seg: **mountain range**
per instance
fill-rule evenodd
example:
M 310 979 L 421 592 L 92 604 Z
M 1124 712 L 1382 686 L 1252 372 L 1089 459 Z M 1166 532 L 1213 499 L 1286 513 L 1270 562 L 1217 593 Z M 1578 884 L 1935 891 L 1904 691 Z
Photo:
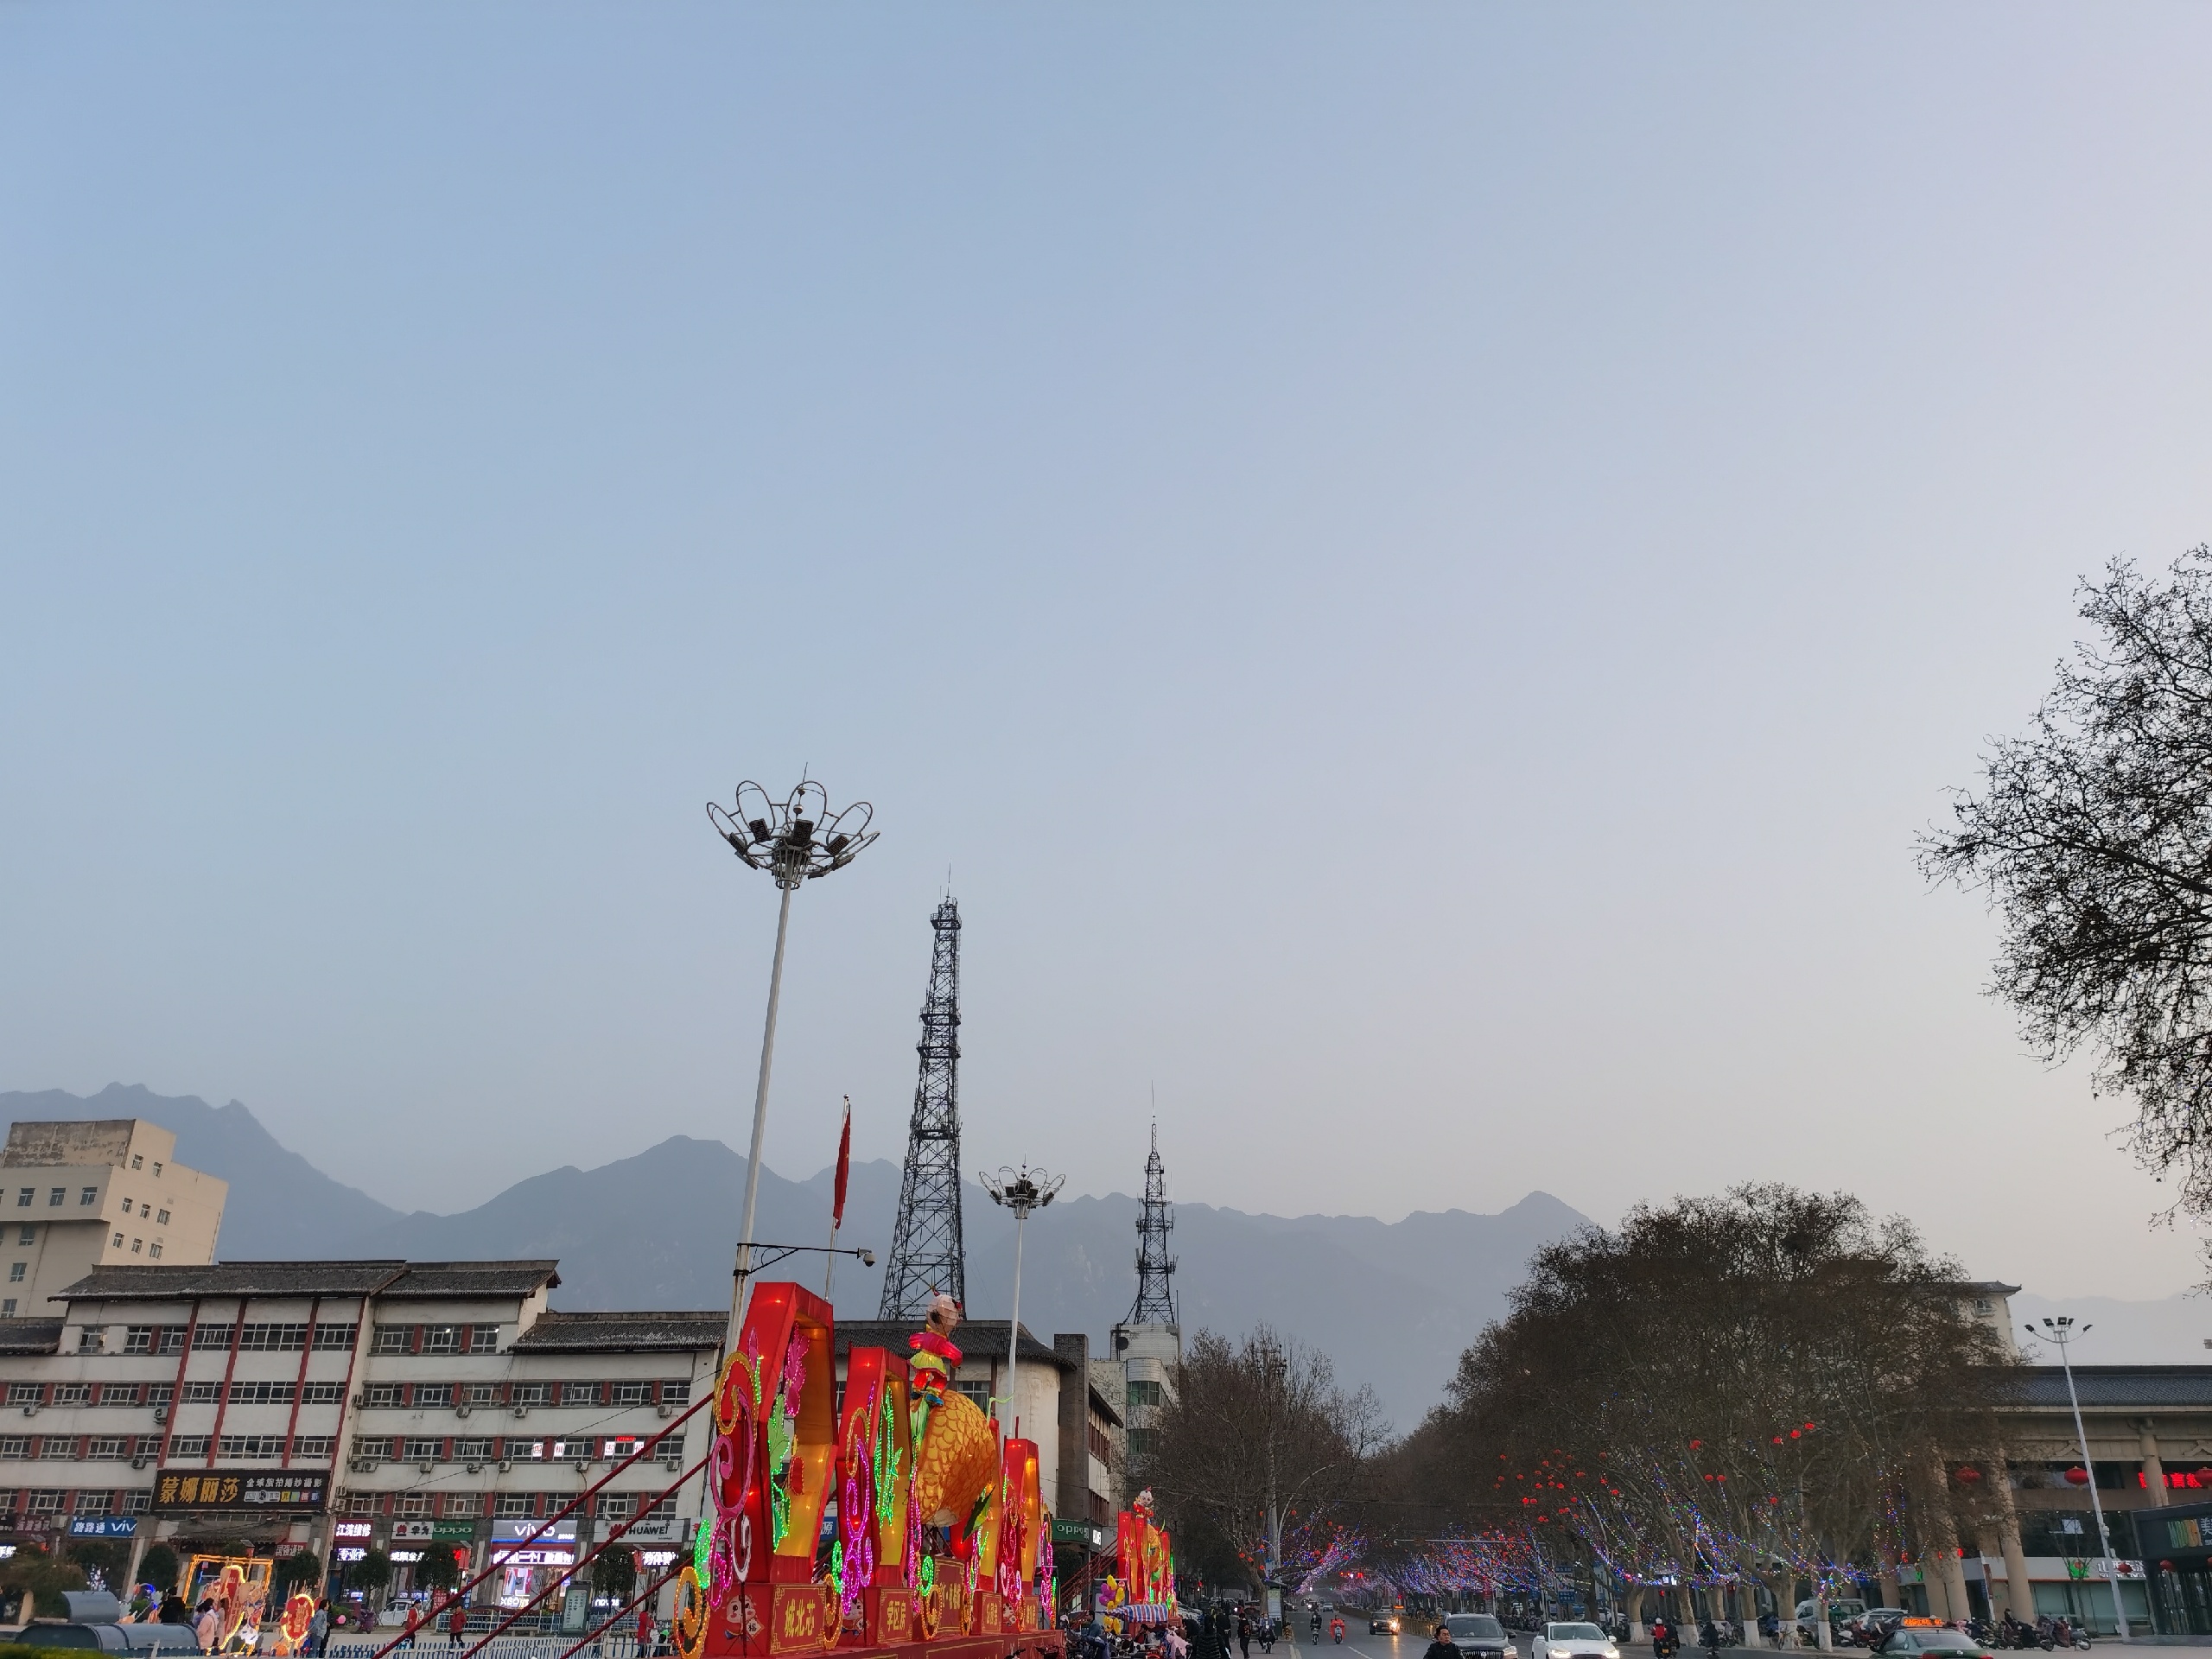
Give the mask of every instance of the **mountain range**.
M 325 1173 L 277 1141 L 245 1105 L 156 1095 L 141 1086 L 114 1084 L 88 1097 L 58 1090 L 0 1093 L 9 1120 L 140 1116 L 175 1132 L 179 1160 L 231 1183 L 219 1251 L 226 1260 L 390 1256 L 424 1260 L 555 1256 L 563 1263 L 557 1304 L 567 1309 L 726 1306 L 747 1162 L 722 1142 L 677 1136 L 591 1170 L 566 1166 L 523 1179 L 480 1205 L 455 1214 L 404 1213 Z M 1370 1385 L 1402 1428 L 1434 1405 L 1461 1350 L 1496 1316 L 1534 1249 L 1585 1221 L 1559 1199 L 1535 1192 L 1500 1214 L 1421 1213 L 1390 1224 L 1370 1217 L 1269 1216 L 1187 1202 L 1175 1205 L 1176 1285 L 1185 1338 L 1203 1326 L 1239 1335 L 1262 1322 L 1329 1354 L 1345 1383 Z M 1119 1192 L 1063 1198 L 1029 1227 L 1023 1263 L 1021 1321 L 1034 1332 L 1085 1332 L 1099 1348 L 1135 1299 L 1137 1198 Z M 880 1159 L 852 1166 L 842 1243 L 874 1249 L 877 1266 L 839 1261 L 834 1300 L 849 1312 L 874 1316 L 899 1192 L 899 1167 Z M 1012 1290 L 1013 1221 L 972 1185 L 964 1185 L 968 1303 L 979 1312 L 1004 1310 Z M 763 1166 L 756 1233 L 766 1243 L 827 1243 L 832 1171 L 793 1181 Z M 819 1284 L 823 1258 L 803 1255 L 779 1271 Z
M 244 1104 L 158 1096 L 140 1086 L 115 1084 L 89 1097 L 56 1090 L 0 1093 L 8 1120 L 143 1116 L 176 1134 L 178 1159 L 231 1183 L 219 1249 L 227 1260 L 384 1256 L 435 1260 L 556 1256 L 563 1265 L 556 1305 L 567 1309 L 725 1307 L 747 1161 L 722 1142 L 677 1136 L 588 1171 L 568 1166 L 519 1180 L 484 1204 L 456 1214 L 404 1213 L 327 1175 L 280 1144 Z M 1369 1217 L 1255 1214 L 1179 1201 L 1172 1243 L 1182 1326 L 1240 1335 L 1262 1322 L 1329 1354 L 1345 1383 L 1370 1385 L 1400 1429 L 1410 1428 L 1440 1398 L 1461 1351 L 1496 1317 L 1535 1249 L 1586 1224 L 1572 1207 L 1538 1191 L 1497 1215 L 1420 1212 L 1392 1224 Z M 1084 1332 L 1098 1351 L 1134 1300 L 1137 1198 L 1117 1192 L 1063 1198 L 1033 1221 L 1024 1251 L 1021 1319 L 1033 1332 Z M 2068 1306 L 2095 1320 L 2104 1363 L 2204 1362 L 2212 1313 L 2202 1303 L 2177 1298 Z M 839 1262 L 833 1300 L 850 1315 L 874 1316 L 899 1192 L 899 1167 L 880 1159 L 852 1166 L 842 1243 L 874 1250 L 876 1267 Z M 979 1313 L 1001 1313 L 1011 1294 L 1014 1224 L 973 1185 L 964 1185 L 968 1303 Z M 763 1166 L 756 1234 L 768 1243 L 826 1244 L 833 1172 L 793 1181 Z M 776 1271 L 817 1286 L 823 1258 L 800 1255 Z M 2021 1319 L 2046 1310 L 2028 1293 L 2014 1300 Z

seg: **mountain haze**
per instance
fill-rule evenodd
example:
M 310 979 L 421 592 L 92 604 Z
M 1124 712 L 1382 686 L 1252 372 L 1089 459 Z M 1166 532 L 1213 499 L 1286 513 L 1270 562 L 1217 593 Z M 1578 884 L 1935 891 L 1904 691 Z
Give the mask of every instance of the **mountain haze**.
M 224 1258 L 399 1256 L 422 1260 L 555 1256 L 562 1262 L 557 1304 L 566 1309 L 727 1306 L 747 1160 L 722 1142 L 679 1136 L 588 1171 L 568 1166 L 518 1181 L 481 1205 L 454 1214 L 401 1213 L 325 1176 L 276 1141 L 246 1109 L 113 1084 L 90 1098 L 54 1091 L 0 1094 L 10 1118 L 143 1116 L 177 1133 L 179 1159 L 232 1184 L 219 1249 Z M 1462 1349 L 1496 1316 L 1535 1249 L 1583 1224 L 1582 1216 L 1541 1192 L 1497 1215 L 1421 1213 L 1389 1224 L 1370 1217 L 1259 1216 L 1197 1203 L 1178 1203 L 1172 1243 L 1182 1325 L 1241 1334 L 1260 1321 L 1330 1353 L 1345 1382 L 1370 1384 L 1402 1429 L 1435 1404 Z M 1134 1300 L 1136 1198 L 1116 1192 L 1065 1198 L 1031 1219 L 1023 1265 L 1021 1320 L 1036 1332 L 1085 1332 L 1099 1347 Z M 876 1313 L 900 1187 L 899 1166 L 878 1160 L 852 1166 L 842 1244 L 874 1249 L 876 1267 L 840 1260 L 834 1300 L 849 1313 Z M 1011 1294 L 1014 1222 L 976 1187 L 963 1183 L 969 1303 L 979 1313 L 1002 1317 Z M 756 1234 L 765 1243 L 827 1244 L 832 1171 L 794 1181 L 762 1167 Z M 769 1271 L 819 1287 L 823 1258 L 803 1254 Z

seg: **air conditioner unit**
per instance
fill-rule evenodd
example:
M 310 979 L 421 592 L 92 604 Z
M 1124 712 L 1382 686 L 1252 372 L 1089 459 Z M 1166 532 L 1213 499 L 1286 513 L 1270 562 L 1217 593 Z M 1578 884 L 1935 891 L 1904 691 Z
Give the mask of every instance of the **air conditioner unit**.
M 418 1472 L 423 1476 L 429 1476 L 434 1471 L 434 1465 L 430 1462 L 426 1461 L 417 1464 Z
M 154 1421 L 158 1424 L 166 1424 L 169 1419 L 170 1410 L 167 1405 L 155 1408 Z
M 348 1460 L 348 1470 L 354 1472 L 366 1472 L 375 1466 L 372 1460 L 360 1458 L 355 1458 Z
M 467 1417 L 472 1414 L 473 1407 L 469 1404 L 465 1402 L 459 1405 L 456 1408 L 456 1415 L 461 1417 Z
M 480 1462 L 471 1462 L 466 1465 L 467 1471 L 471 1474 L 481 1473 L 484 1465 Z
M 524 1418 L 528 1415 L 530 1408 L 527 1404 L 518 1404 L 512 1408 L 512 1415 L 518 1419 Z
M 657 1414 L 663 1419 L 671 1417 L 675 1413 L 676 1408 L 672 1402 L 664 1402 L 657 1406 Z
M 37 1414 L 40 1408 L 39 1405 L 35 1403 L 25 1405 L 22 1408 L 22 1414 L 26 1418 L 34 1416 Z
M 149 1459 L 143 1455 L 133 1457 L 130 1460 L 130 1466 L 135 1470 L 142 1470 L 147 1465 Z
M 499 1472 L 512 1472 L 513 1466 L 512 1459 L 502 1459 L 498 1465 Z

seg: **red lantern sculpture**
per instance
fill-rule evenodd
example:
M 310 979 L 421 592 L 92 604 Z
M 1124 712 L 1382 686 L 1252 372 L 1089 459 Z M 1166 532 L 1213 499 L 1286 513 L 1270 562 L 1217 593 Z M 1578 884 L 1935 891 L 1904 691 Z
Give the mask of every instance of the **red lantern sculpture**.
M 2086 1486 L 2089 1482 L 2090 1477 L 2088 1471 L 2079 1465 L 2065 1471 L 2064 1478 L 2069 1484 L 2076 1487 Z
M 1979 1482 L 1982 1478 L 1981 1471 L 1972 1465 L 1963 1465 L 1957 1470 L 1955 1477 L 1960 1483 L 1968 1484 Z

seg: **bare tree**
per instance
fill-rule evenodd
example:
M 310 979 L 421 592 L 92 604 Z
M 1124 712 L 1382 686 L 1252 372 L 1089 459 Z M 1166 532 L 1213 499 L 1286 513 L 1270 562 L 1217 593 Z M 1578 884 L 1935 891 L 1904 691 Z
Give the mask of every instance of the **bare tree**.
M 1325 1557 L 1333 1535 L 1347 1519 L 1370 1460 L 1385 1441 L 1388 1431 L 1371 1389 L 1347 1392 L 1337 1384 L 1328 1357 L 1262 1325 L 1235 1345 L 1219 1333 L 1199 1332 L 1179 1367 L 1173 1398 L 1161 1409 L 1133 1478 L 1151 1487 L 1170 1525 L 1198 1543 L 1209 1531 L 1217 1534 L 1255 1580 L 1274 1566 L 1283 1574 L 1302 1576 Z
M 2024 736 L 2001 740 L 1985 760 L 1980 786 L 1955 802 L 1955 828 L 1922 837 L 1920 863 L 1929 879 L 1985 889 L 2004 928 L 1992 991 L 2018 1011 L 2027 1039 L 2049 1060 L 2089 1050 L 2099 1089 L 2131 1095 L 2138 1109 L 2131 1147 L 2153 1172 L 2178 1173 L 2180 1203 L 2196 1215 L 2212 1213 L 2212 548 L 2200 545 L 2181 556 L 2163 585 L 2144 578 L 2127 562 L 2113 563 L 2101 583 L 2082 584 L 2080 613 L 2096 635 L 2058 666 L 2056 682 Z

